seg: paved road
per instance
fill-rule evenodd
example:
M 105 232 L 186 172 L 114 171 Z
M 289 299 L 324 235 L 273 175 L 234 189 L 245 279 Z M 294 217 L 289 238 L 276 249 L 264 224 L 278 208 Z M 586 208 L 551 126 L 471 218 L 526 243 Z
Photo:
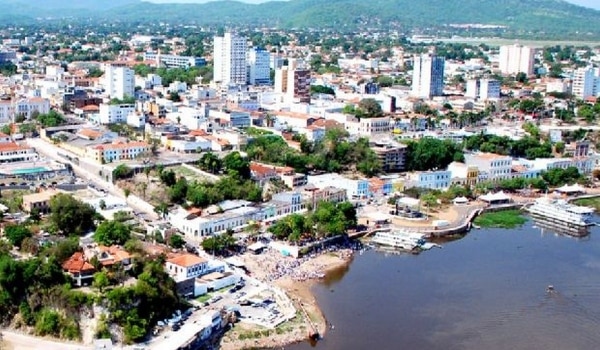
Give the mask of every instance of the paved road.
M 12 350 L 90 350 L 94 348 L 80 344 L 61 343 L 61 342 L 53 341 L 14 332 L 3 330 L 2 333 L 4 341 L 10 344 Z
M 98 170 L 103 166 L 90 164 L 87 160 L 80 158 L 80 166 L 69 162 L 76 175 L 92 183 L 97 187 L 105 190 L 112 195 L 125 200 L 123 191 L 100 176 Z M 35 148 L 37 152 L 46 157 L 52 159 L 62 162 L 67 162 L 67 160 L 57 155 L 57 153 L 67 154 L 73 157 L 77 157 L 76 155 L 39 138 L 28 138 L 26 141 L 29 145 Z M 144 203 L 136 203 L 142 199 L 132 197 L 126 201 L 134 210 L 145 213 L 154 218 L 158 217 L 156 213 L 151 209 L 151 205 Z

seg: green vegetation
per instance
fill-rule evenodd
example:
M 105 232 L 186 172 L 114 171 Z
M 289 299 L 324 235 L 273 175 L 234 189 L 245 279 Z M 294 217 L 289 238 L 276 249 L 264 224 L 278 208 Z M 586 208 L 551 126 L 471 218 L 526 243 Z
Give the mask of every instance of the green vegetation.
M 227 255 L 235 246 L 235 239 L 230 232 L 226 232 L 226 233 L 214 235 L 209 237 L 202 241 L 202 247 L 205 251 L 210 252 L 214 255 Z
M 131 168 L 124 164 L 119 164 L 113 171 L 112 175 L 114 180 L 131 178 L 133 176 L 134 172 Z
M 36 119 L 42 126 L 43 127 L 55 127 L 60 125 L 64 123 L 65 119 L 63 115 L 59 113 L 52 109 L 49 113 L 45 114 L 41 114 L 37 115 Z
M 413 170 L 424 171 L 434 169 L 445 169 L 452 161 L 464 161 L 464 156 L 460 146 L 450 140 L 442 140 L 431 138 L 422 138 L 416 141 L 407 141 L 406 166 L 408 170 L 413 171 Z
M 119 221 L 104 221 L 98 226 L 94 235 L 94 239 L 97 243 L 102 244 L 107 246 L 116 245 L 122 245 L 131 238 L 131 230 L 130 226 Z
M 330 172 L 357 171 L 369 177 L 375 175 L 381 171 L 381 164 L 375 153 L 370 149 L 368 139 L 362 138 L 352 142 L 347 140 L 348 133 L 342 129 L 328 129 L 323 140 L 313 143 L 300 136 L 296 140 L 300 142 L 301 152 L 289 147 L 281 137 L 268 135 L 254 138 L 247 146 L 246 151 L 250 159 L 262 162 L 293 167 L 298 172 L 305 173 L 311 170 L 320 170 Z
M 49 206 L 51 213 L 49 219 L 51 225 L 52 231 L 60 232 L 65 235 L 80 235 L 85 234 L 94 229 L 95 225 L 94 221 L 96 213 L 93 207 L 76 199 L 69 194 L 59 193 L 51 198 Z
M 180 249 L 184 247 L 186 243 L 182 236 L 181 236 L 177 234 L 172 234 L 170 238 L 169 239 L 169 244 L 172 248 L 179 249 Z
M 538 139 L 531 136 L 527 136 L 517 140 L 511 140 L 510 138 L 493 135 L 485 135 L 479 134 L 468 137 L 465 141 L 465 148 L 470 150 L 495 153 L 503 155 L 509 155 L 513 157 L 523 157 L 528 159 L 543 158 L 548 158 L 552 157 L 552 146 L 549 141 L 541 143 Z
M 213 173 L 217 173 L 222 172 L 227 174 L 215 182 L 207 181 L 194 181 L 188 182 L 187 178 L 182 176 L 178 178 L 173 170 L 160 170 L 159 175 L 160 181 L 169 188 L 169 195 L 171 203 L 183 203 L 188 200 L 193 206 L 200 207 L 204 207 L 215 204 L 227 199 L 243 199 L 255 202 L 262 202 L 262 189 L 250 180 L 249 160 L 241 156 L 239 152 L 232 152 L 222 159 L 210 152 L 204 154 L 199 161 L 200 168 Z
M 600 211 L 600 197 L 596 197 L 592 198 L 584 198 L 573 201 L 573 204 L 580 205 L 578 206 L 583 206 L 592 207 L 596 209 L 596 211 Z
M 326 94 L 335 96 L 335 92 L 333 88 L 327 86 L 319 85 L 311 85 L 310 88 L 310 92 L 313 94 Z
M 352 105 L 346 105 L 343 109 L 342 113 L 353 115 L 358 118 L 373 118 L 382 117 L 384 114 L 380 104 L 375 99 L 371 98 L 362 99 L 356 107 Z
M 4 234 L 5 236 L 13 246 L 21 247 L 22 244 L 25 239 L 32 236 L 31 230 L 23 225 L 16 224 L 18 225 L 7 225 L 4 229 Z
M 0 254 L 0 322 L 10 322 L 16 313 L 20 313 L 24 324 L 33 327 L 37 335 L 48 335 L 75 340 L 80 338 L 78 314 L 83 310 L 90 310 L 93 301 L 90 296 L 78 291 L 72 290 L 64 274 L 57 258 L 52 256 L 45 259 L 36 258 L 18 261 L 6 254 Z
M 110 314 L 108 321 L 116 323 L 123 328 L 124 339 L 126 343 L 130 343 L 142 340 L 159 320 L 170 317 L 175 309 L 180 308 L 180 301 L 176 291 L 175 283 L 164 270 L 162 259 L 141 262 L 134 270 L 137 271 L 137 281 L 134 285 L 126 287 L 117 287 L 107 292 L 104 301 Z
M 491 212 L 485 213 L 479 216 L 474 220 L 474 224 L 486 228 L 504 228 L 509 229 L 518 227 L 524 224 L 528 220 L 517 210 L 508 210 L 504 211 Z
M 132 96 L 124 96 L 124 98 L 123 99 L 113 98 L 110 100 L 109 104 L 114 105 L 134 104 L 135 104 L 135 98 Z
M 268 230 L 277 238 L 294 242 L 339 235 L 343 234 L 350 228 L 356 226 L 356 211 L 353 205 L 348 202 L 339 203 L 338 205 L 328 202 L 319 202 L 315 211 L 307 215 L 293 214 L 281 219 L 271 226 Z

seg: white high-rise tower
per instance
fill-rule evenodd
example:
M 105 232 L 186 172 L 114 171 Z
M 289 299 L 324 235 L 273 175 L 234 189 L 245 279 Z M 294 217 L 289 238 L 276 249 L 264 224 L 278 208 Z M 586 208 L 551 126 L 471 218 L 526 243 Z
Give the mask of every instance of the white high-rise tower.
M 135 88 L 134 71 L 127 67 L 121 66 L 107 65 L 102 80 L 106 93 L 112 98 L 124 99 L 126 97 L 134 97 Z
M 430 98 L 434 96 L 443 96 L 444 80 L 444 69 L 445 59 L 430 53 L 431 54 L 416 55 L 414 56 L 412 89 L 412 95 L 421 98 Z
M 500 46 L 499 65 L 500 71 L 504 74 L 513 74 L 524 73 L 529 76 L 534 73 L 534 64 L 535 50 L 530 47 L 519 45 Z
M 228 32 L 222 37 L 214 36 L 214 73 L 213 77 L 214 81 L 225 85 L 230 84 L 245 84 L 247 77 L 247 39 Z

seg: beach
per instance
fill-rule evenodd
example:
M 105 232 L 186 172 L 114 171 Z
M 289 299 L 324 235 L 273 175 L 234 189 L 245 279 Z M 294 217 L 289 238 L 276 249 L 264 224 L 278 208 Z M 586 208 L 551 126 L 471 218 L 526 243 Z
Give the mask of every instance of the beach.
M 350 249 L 325 250 L 327 251 L 306 258 L 302 258 L 297 266 L 294 262 L 299 260 L 289 257 L 283 257 L 277 253 L 269 251 L 261 255 L 251 255 L 247 254 L 242 257 L 247 268 L 256 279 L 267 281 L 272 285 L 284 291 L 292 301 L 297 311 L 294 318 L 270 330 L 259 326 L 243 323 L 236 324 L 233 329 L 226 333 L 221 343 L 220 350 L 234 350 L 256 348 L 270 348 L 281 347 L 308 339 L 313 325 L 320 336 L 325 336 L 328 326 L 326 319 L 321 311 L 311 290 L 313 284 L 319 281 L 318 277 L 345 266 L 351 262 L 354 252 Z M 280 274 L 276 271 L 281 271 L 282 262 L 290 264 L 295 267 L 288 273 Z M 305 319 L 307 314 L 310 320 Z M 273 276 L 279 276 L 276 280 Z M 303 308 L 307 313 L 302 312 Z

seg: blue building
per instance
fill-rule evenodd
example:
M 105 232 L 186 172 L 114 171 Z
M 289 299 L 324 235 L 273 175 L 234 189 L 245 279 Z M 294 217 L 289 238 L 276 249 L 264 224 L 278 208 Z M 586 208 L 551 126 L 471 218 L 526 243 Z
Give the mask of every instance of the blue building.
M 451 182 L 452 175 L 450 171 L 444 170 L 439 171 L 431 171 L 414 174 L 413 179 L 415 186 L 420 188 L 439 189 L 445 189 L 450 186 Z

